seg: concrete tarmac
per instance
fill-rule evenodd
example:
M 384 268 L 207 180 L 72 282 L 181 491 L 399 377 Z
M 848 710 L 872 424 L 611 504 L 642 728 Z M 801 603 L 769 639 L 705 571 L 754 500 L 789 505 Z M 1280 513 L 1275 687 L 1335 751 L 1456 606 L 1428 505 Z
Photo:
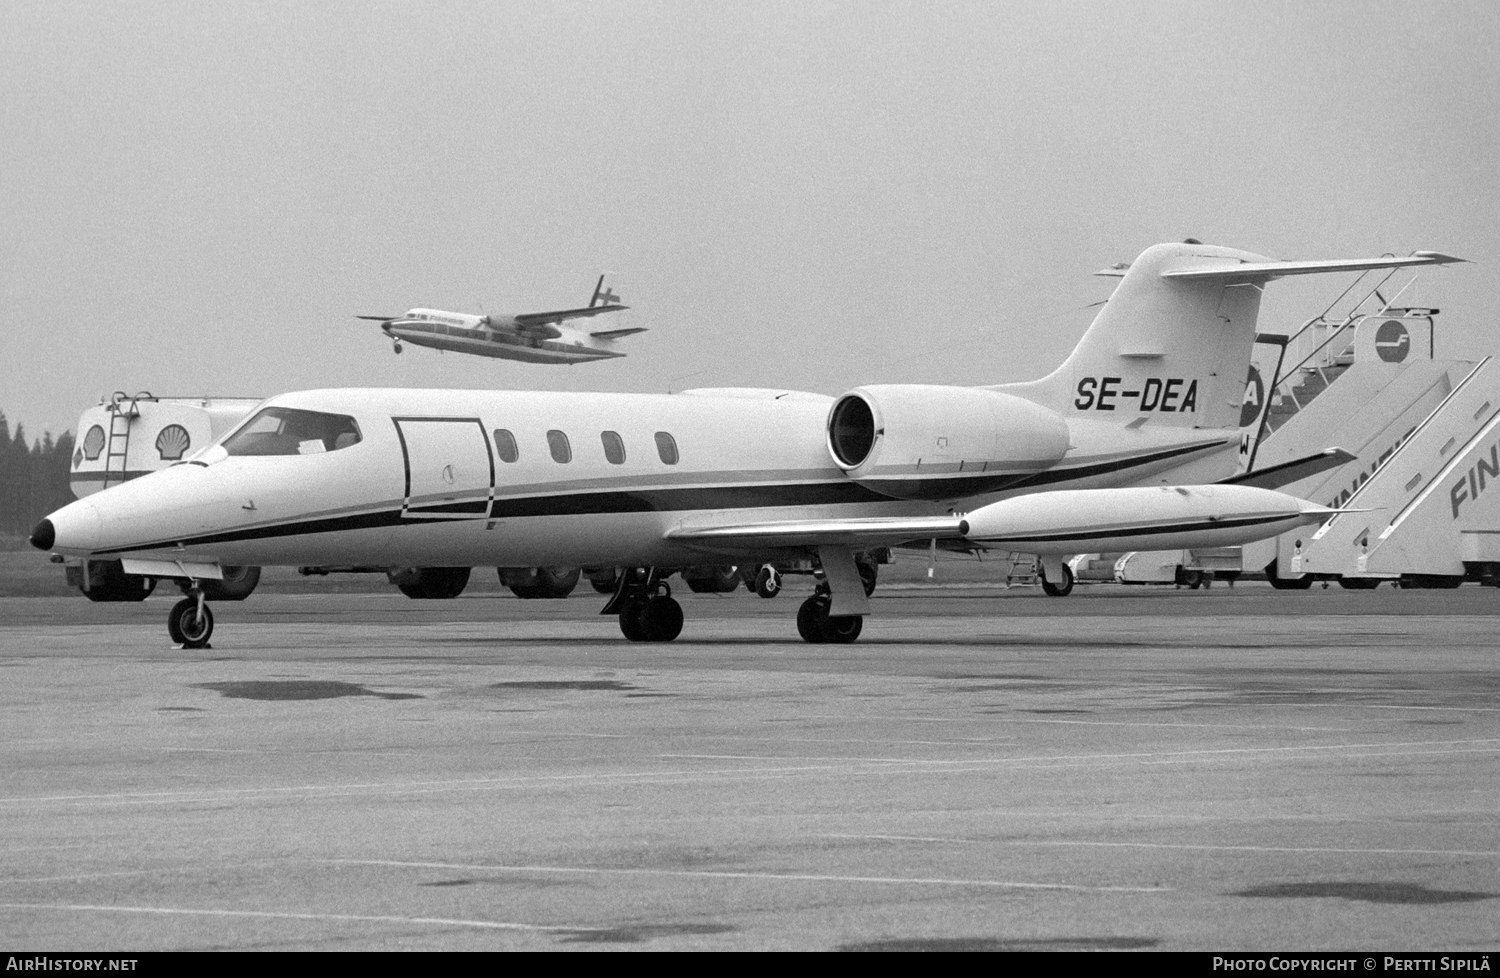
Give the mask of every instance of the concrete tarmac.
M 802 596 L 680 596 L 688 619 L 681 639 L 664 645 L 626 643 L 586 586 L 567 601 L 523 601 L 491 594 L 434 602 L 383 594 L 272 594 L 219 605 L 212 650 L 172 650 L 166 635 L 167 590 L 141 605 L 95 605 L 78 598 L 0 599 L 0 933 L 10 950 L 315 949 L 1055 949 L 1465 951 L 1500 949 L 1500 591 L 1470 586 L 1455 591 L 1283 592 L 1246 584 L 1204 592 L 1082 586 L 1066 600 L 983 587 L 881 589 L 858 644 L 814 647 L 797 640 L 793 617 Z

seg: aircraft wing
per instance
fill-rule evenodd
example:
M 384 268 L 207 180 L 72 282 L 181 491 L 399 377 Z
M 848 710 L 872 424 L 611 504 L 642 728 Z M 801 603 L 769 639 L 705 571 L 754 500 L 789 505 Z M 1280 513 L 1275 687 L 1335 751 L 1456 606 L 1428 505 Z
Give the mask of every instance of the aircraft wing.
M 591 317 L 600 314 L 624 310 L 630 307 L 624 305 L 616 304 L 566 310 L 518 314 L 512 317 L 517 327 L 530 328 L 559 323 L 573 319 Z
M 1251 262 L 1173 269 L 1161 273 L 1161 277 L 1169 279 L 1217 279 L 1230 282 L 1243 281 L 1263 281 L 1285 276 L 1350 271 L 1358 271 L 1465 262 L 1466 260 L 1432 251 L 1419 251 L 1408 257 L 1385 257 L 1369 259 Z
M 594 331 L 590 333 L 591 336 L 600 338 L 611 339 L 647 331 L 646 327 L 630 327 L 610 330 Z
M 1221 480 L 1218 485 L 1244 485 L 1270 489 L 1277 489 L 1321 472 L 1338 467 L 1355 460 L 1356 456 L 1336 446 L 1319 453 L 1265 468 L 1250 471 Z
M 958 516 L 938 517 L 877 517 L 853 519 L 802 520 L 717 526 L 679 527 L 667 532 L 666 539 L 712 550 L 737 551 L 783 547 L 800 548 L 840 545 L 855 549 L 895 546 L 915 540 L 962 540 L 965 520 Z

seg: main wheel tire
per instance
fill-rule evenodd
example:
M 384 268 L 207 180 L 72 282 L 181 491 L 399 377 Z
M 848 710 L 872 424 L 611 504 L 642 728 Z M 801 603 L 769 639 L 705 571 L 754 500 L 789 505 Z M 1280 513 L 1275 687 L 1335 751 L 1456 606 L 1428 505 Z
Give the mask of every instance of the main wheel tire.
M 391 569 L 386 574 L 402 593 L 411 598 L 440 600 L 456 598 L 466 588 L 471 572 L 471 567 L 404 567 Z
M 832 644 L 848 644 L 856 640 L 862 631 L 863 616 L 856 615 L 840 616 L 828 615 L 822 619 L 821 632 L 824 642 Z
M 686 578 L 685 582 L 692 593 L 715 593 L 717 590 L 712 579 L 696 577 Z
M 221 568 L 224 575 L 223 580 L 207 580 L 200 583 L 206 599 L 216 601 L 241 601 L 246 599 L 257 587 L 261 574 L 261 568 L 257 566 L 225 566 Z
M 1074 579 L 1072 570 L 1064 563 L 1061 567 L 1061 581 L 1055 584 L 1047 580 L 1044 570 L 1041 574 L 1041 580 L 1044 593 L 1053 597 L 1062 597 L 1070 594 L 1074 586 Z
M 871 561 L 857 561 L 857 567 L 866 597 L 873 595 L 878 581 L 878 565 Z
M 740 581 L 738 569 L 732 566 L 691 567 L 684 575 L 683 579 L 693 593 L 729 593 L 737 589 Z
M 547 599 L 563 599 L 569 596 L 576 587 L 581 577 L 581 569 L 576 567 L 570 568 L 539 568 L 538 577 L 542 587 L 541 597 Z
M 413 599 L 455 599 L 466 588 L 471 572 L 471 567 L 392 567 L 387 570 L 387 577 L 403 594 Z
M 684 617 L 680 606 L 671 596 L 657 595 L 646 600 L 640 618 L 645 634 L 645 640 L 653 642 L 671 642 L 680 635 L 684 622 Z
M 529 600 L 548 599 L 562 599 L 568 597 L 576 586 L 582 574 L 581 568 L 560 568 L 538 567 L 533 577 L 523 583 L 516 582 L 516 575 L 504 568 L 497 568 L 500 579 L 516 597 Z
M 1338 582 L 1342 588 L 1356 590 L 1372 590 L 1378 587 L 1383 580 L 1379 578 L 1362 578 L 1340 577 Z
M 619 622 L 622 634 L 630 641 L 635 642 L 647 641 L 647 636 L 643 619 L 646 601 L 640 598 L 632 598 L 627 600 L 619 613 Z
M 796 619 L 798 632 L 801 638 L 810 644 L 822 644 L 828 640 L 824 632 L 824 625 L 828 620 L 829 599 L 822 595 L 815 595 L 805 600 L 799 608 Z
M 780 575 L 771 566 L 764 566 L 757 572 L 754 590 L 761 597 L 767 599 L 776 597 L 782 589 Z
M 591 587 L 598 593 L 612 595 L 618 589 L 619 579 L 618 569 L 610 568 L 607 575 L 602 572 L 597 572 L 588 576 Z
M 174 605 L 169 615 L 168 630 L 173 639 L 186 648 L 198 649 L 207 647 L 214 628 L 213 616 L 208 604 L 203 604 L 200 615 L 199 601 L 193 597 L 186 597 Z

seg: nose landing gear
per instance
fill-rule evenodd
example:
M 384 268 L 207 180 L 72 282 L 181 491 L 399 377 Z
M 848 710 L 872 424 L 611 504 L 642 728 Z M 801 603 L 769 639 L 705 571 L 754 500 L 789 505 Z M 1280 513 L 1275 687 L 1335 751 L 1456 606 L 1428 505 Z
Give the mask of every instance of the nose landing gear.
M 199 649 L 210 648 L 209 639 L 213 632 L 214 624 L 212 612 L 206 603 L 201 588 L 194 582 L 192 593 L 174 605 L 168 617 L 168 631 L 173 641 L 187 649 Z

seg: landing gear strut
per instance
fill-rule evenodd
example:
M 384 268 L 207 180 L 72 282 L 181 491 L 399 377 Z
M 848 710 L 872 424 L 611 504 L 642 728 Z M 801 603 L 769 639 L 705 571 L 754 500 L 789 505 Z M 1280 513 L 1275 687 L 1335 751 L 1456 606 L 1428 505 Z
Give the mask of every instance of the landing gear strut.
M 194 581 L 190 594 L 175 604 L 168 615 L 168 631 L 173 641 L 185 648 L 192 649 L 208 648 L 214 625 L 213 615 L 205 601 L 203 591 Z

